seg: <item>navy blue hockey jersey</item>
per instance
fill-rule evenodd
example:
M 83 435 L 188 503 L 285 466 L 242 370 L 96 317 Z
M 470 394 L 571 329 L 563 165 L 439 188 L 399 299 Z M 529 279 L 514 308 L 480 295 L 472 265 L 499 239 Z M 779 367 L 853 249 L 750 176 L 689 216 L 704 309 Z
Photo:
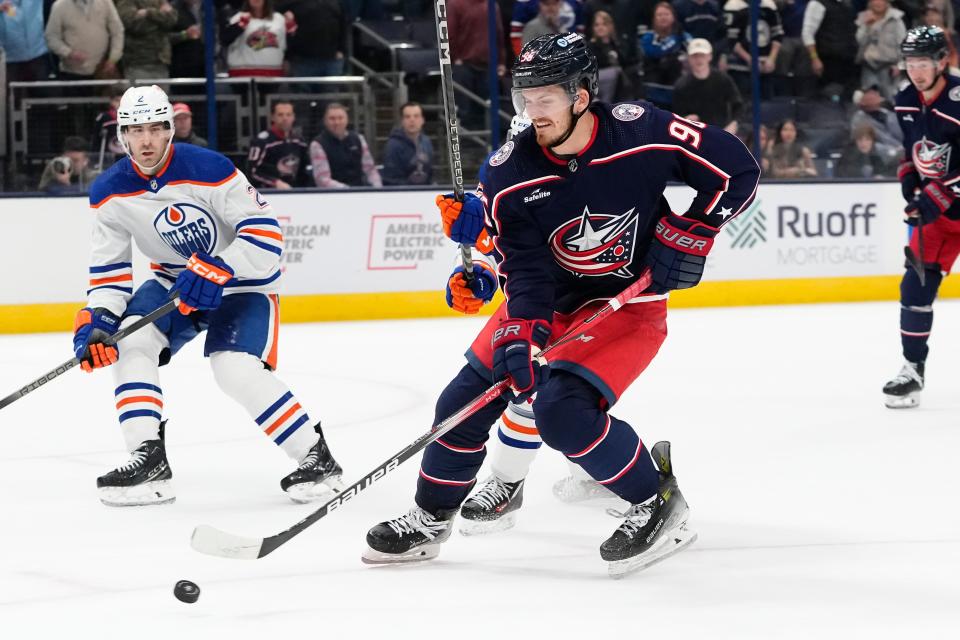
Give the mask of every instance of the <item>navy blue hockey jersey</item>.
M 956 195 L 960 196 L 960 137 L 960 79 L 945 74 L 945 87 L 929 103 L 911 84 L 898 93 L 895 100 L 895 110 L 903 135 L 905 162 L 911 163 L 925 184 L 928 180 L 939 180 L 951 188 Z M 951 218 L 960 218 L 960 200 L 957 200 L 944 214 Z
M 718 228 L 744 210 L 755 197 L 760 170 L 752 155 L 736 137 L 718 128 L 686 120 L 645 102 L 613 104 L 596 103 L 590 107 L 596 118 L 591 142 L 573 159 L 561 159 L 537 144 L 532 128 L 519 134 L 490 157 L 481 190 L 486 209 L 488 230 L 498 253 L 509 313 L 513 317 L 551 321 L 554 312 L 570 313 L 591 300 L 610 299 L 639 276 L 658 219 L 671 212 L 663 194 L 667 182 L 685 182 L 698 192 L 687 213 Z

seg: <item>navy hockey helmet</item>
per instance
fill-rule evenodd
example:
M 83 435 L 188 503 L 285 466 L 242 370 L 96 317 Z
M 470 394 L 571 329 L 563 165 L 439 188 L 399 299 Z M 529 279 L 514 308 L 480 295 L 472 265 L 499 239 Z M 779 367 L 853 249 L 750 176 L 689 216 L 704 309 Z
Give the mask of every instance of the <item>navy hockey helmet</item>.
M 937 62 L 947 55 L 947 41 L 944 31 L 938 26 L 924 26 L 910 28 L 900 46 L 901 57 L 929 57 Z
M 554 85 L 565 85 L 571 93 L 575 93 L 580 86 L 585 86 L 593 99 L 599 94 L 598 67 L 597 61 L 582 35 L 574 33 L 542 35 L 526 43 L 522 48 L 513 69 L 513 82 L 512 86 L 514 90 Z

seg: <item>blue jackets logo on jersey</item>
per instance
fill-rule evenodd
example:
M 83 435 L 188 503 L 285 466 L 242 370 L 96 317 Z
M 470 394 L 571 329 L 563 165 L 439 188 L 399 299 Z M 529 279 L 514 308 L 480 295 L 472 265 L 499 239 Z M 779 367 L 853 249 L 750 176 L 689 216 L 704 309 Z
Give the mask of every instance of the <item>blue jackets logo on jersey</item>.
M 914 163 L 921 176 L 930 179 L 936 179 L 944 177 L 948 170 L 951 152 L 951 144 L 947 142 L 939 145 L 924 138 L 914 143 L 912 153 Z
M 620 215 L 593 214 L 585 207 L 582 215 L 563 224 L 550 235 L 550 246 L 556 260 L 564 269 L 581 276 L 600 276 L 611 274 L 625 278 L 633 275 L 628 268 L 633 258 L 634 244 L 638 226 L 638 212 L 634 207 Z
M 194 253 L 200 252 L 212 255 L 217 243 L 217 228 L 211 215 L 202 208 L 196 205 L 187 203 L 177 203 L 162 209 L 154 219 L 154 226 L 161 239 L 177 253 L 186 260 Z

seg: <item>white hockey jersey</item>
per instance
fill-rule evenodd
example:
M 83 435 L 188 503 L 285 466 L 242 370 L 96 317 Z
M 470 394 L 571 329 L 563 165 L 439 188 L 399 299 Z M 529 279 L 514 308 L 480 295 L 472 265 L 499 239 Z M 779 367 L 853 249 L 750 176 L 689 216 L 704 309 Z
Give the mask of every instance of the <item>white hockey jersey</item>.
M 118 161 L 92 184 L 89 195 L 91 211 L 94 216 L 88 307 L 103 307 L 118 315 L 123 313 L 133 293 L 132 241 L 150 261 L 154 277 L 167 288 L 171 287 L 190 256 L 197 251 L 219 257 L 234 270 L 235 276 L 226 286 L 224 295 L 251 291 L 278 293 L 281 278 L 280 259 L 283 247 L 282 232 L 270 206 L 229 159 L 217 152 L 187 144 L 173 144 L 165 165 L 153 176 L 144 175 L 128 157 Z

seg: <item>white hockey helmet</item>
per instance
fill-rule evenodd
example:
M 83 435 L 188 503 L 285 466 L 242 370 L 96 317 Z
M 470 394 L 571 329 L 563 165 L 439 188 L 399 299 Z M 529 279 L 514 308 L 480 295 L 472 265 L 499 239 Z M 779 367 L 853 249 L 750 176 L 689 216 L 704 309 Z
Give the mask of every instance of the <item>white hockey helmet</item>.
M 528 128 L 531 124 L 531 120 L 518 115 L 514 115 L 511 121 L 510 127 L 507 138 L 511 140 L 524 130 Z
M 117 110 L 118 139 L 127 154 L 132 155 L 123 130 L 128 126 L 155 123 L 167 123 L 167 127 L 171 132 L 171 142 L 173 134 L 173 109 L 166 93 L 157 85 L 133 87 L 126 90 L 122 97 Z M 169 148 L 169 144 L 163 155 L 165 156 Z

